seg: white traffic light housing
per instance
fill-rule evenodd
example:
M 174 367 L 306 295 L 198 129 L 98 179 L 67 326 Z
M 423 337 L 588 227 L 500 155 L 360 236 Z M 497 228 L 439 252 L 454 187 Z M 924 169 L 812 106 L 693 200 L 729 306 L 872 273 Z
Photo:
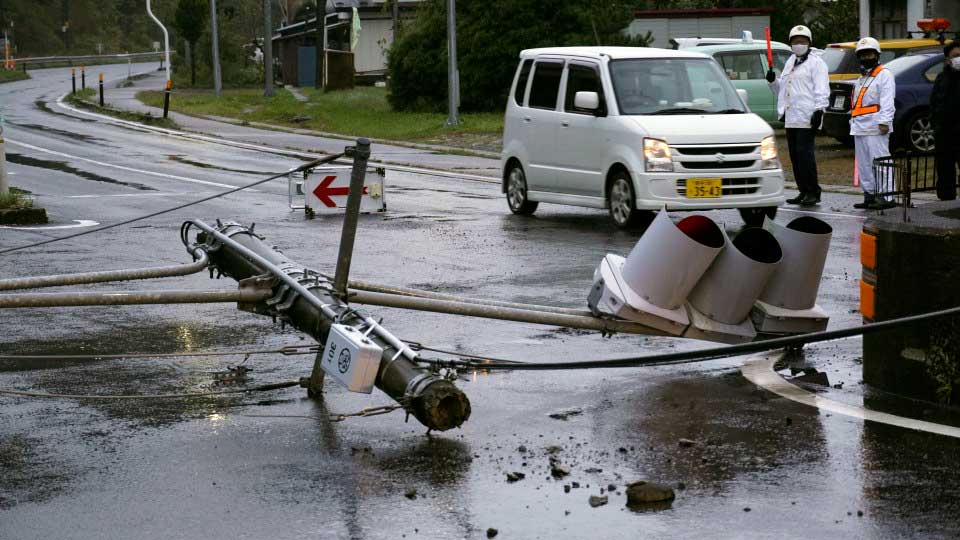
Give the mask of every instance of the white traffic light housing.
M 675 224 L 665 211 L 661 210 L 626 258 L 610 254 L 604 258 L 594 276 L 594 284 L 587 302 L 595 315 L 608 314 L 643 324 L 673 335 L 682 335 L 690 323 L 684 303 L 691 291 L 723 248 L 726 236 L 710 218 L 698 215 L 689 216 Z
M 751 316 L 758 332 L 780 334 L 801 333 L 825 330 L 830 316 L 816 304 L 816 300 L 832 234 L 832 227 L 821 220 L 811 216 L 803 216 L 793 220 L 785 227 L 766 218 L 763 228 L 771 233 L 781 245 L 783 252 L 783 259 L 755 304 Z
M 764 289 L 783 258 L 781 246 L 769 231 L 759 228 L 746 228 L 731 241 L 727 239 L 725 247 L 690 294 L 688 307 L 692 324 L 683 336 L 692 338 L 731 343 L 752 341 L 757 335 L 749 316 L 753 305 Z

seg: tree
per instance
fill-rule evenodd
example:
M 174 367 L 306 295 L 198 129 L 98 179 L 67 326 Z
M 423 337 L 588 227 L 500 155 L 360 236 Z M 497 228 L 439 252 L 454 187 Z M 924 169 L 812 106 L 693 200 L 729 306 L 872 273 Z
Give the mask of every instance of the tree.
M 488 2 L 459 2 L 457 8 L 457 25 L 461 91 L 461 109 L 465 111 L 495 111 L 503 108 L 516 66 L 518 54 L 523 49 L 548 46 L 571 45 L 645 45 L 649 39 L 628 37 L 621 34 L 633 16 L 628 4 L 615 0 L 492 0 Z M 445 2 L 441 0 L 426 0 L 418 6 L 417 20 L 411 25 L 405 25 L 404 32 L 388 51 L 389 101 L 395 110 L 442 111 L 447 105 L 447 47 Z
M 191 85 L 196 85 L 196 56 L 197 42 L 203 34 L 205 29 L 209 10 L 208 0 L 179 0 L 177 6 L 174 19 L 174 25 L 181 37 L 190 43 Z

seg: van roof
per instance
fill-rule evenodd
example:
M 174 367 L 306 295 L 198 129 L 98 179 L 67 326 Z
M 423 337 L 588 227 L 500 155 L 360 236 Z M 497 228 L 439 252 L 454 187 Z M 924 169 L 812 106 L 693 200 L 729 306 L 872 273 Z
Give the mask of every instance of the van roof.
M 556 47 L 529 49 L 521 51 L 520 57 L 525 59 L 543 55 L 556 55 L 577 56 L 598 59 L 605 56 L 614 59 L 651 58 L 703 58 L 707 55 L 691 50 L 674 50 L 644 47 L 582 46 L 584 47 Z

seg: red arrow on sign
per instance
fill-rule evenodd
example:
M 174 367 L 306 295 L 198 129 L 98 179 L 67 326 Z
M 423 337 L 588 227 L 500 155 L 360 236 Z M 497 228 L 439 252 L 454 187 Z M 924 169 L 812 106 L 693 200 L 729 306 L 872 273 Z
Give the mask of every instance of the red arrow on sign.
M 349 187 L 329 187 L 337 176 L 331 175 L 323 178 L 320 184 L 313 190 L 313 194 L 328 208 L 336 208 L 336 203 L 329 197 L 338 196 L 345 196 L 349 194 Z M 365 185 L 361 194 L 368 195 L 368 189 Z

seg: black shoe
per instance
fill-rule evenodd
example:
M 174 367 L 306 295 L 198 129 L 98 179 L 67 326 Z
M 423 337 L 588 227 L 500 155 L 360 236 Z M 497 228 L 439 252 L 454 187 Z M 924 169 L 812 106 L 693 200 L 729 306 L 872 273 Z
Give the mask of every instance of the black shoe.
M 820 196 L 812 194 L 807 194 L 799 201 L 800 206 L 807 207 L 818 205 L 820 202 Z
M 857 203 L 853 205 L 854 208 L 859 209 L 866 209 L 871 208 L 875 201 L 875 197 L 870 194 L 864 194 L 864 201 L 861 203 Z
M 896 203 L 890 200 L 880 199 L 876 199 L 866 208 L 873 210 L 883 210 L 893 208 L 897 206 Z
M 801 192 L 796 197 L 789 199 L 785 201 L 787 204 L 791 204 L 798 205 L 800 204 L 805 194 Z

